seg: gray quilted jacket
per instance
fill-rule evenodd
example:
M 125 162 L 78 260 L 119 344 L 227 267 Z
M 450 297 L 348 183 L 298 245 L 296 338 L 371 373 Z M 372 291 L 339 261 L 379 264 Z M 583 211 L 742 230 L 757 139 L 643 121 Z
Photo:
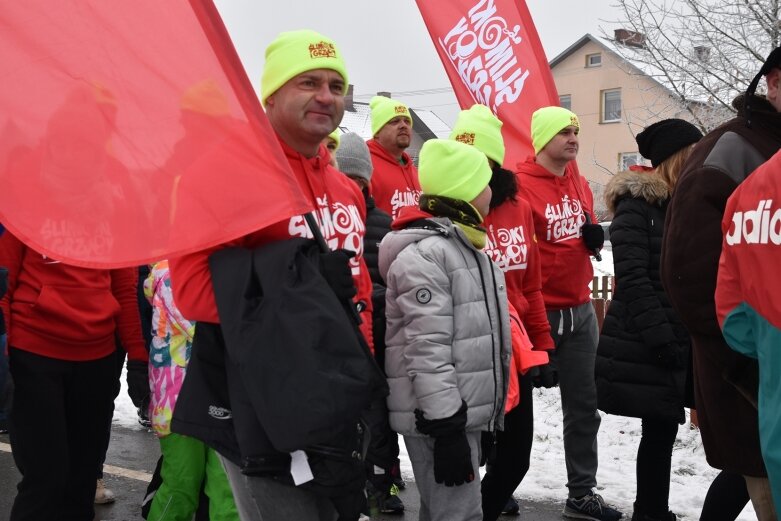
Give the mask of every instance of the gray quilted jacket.
M 511 349 L 507 294 L 503 274 L 484 253 L 476 249 L 461 230 L 446 218 L 430 218 L 425 228 L 415 227 L 389 233 L 380 244 L 379 264 L 380 272 L 387 284 L 386 303 L 387 320 L 385 366 L 390 389 L 388 400 L 391 427 L 400 434 L 422 436 L 415 428 L 414 409 L 421 409 L 427 419 L 445 419 L 457 412 L 463 399 L 468 405 L 466 430 L 471 431 L 502 429 Z

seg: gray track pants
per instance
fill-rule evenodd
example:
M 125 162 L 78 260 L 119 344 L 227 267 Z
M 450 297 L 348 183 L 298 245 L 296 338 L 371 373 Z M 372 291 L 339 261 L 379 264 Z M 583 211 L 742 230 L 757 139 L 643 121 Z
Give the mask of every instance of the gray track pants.
M 596 474 L 598 466 L 598 456 L 597 435 L 602 418 L 597 411 L 597 397 L 594 373 L 596 352 L 599 333 L 595 314 L 592 306 L 589 302 L 579 306 L 559 311 L 551 311 L 547 313 L 556 350 L 550 354 L 551 364 L 558 369 L 563 416 L 563 432 L 565 456 L 568 479 L 567 485 L 570 497 L 580 497 L 596 486 Z

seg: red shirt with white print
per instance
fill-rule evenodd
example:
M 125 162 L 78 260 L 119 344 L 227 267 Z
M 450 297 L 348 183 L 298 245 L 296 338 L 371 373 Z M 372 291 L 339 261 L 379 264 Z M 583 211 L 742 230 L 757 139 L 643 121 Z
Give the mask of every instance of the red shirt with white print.
M 538 164 L 533 156 L 518 165 L 520 195 L 530 203 L 541 257 L 542 292 L 547 310 L 561 310 L 581 305 L 590 301 L 593 272 L 590 256 L 581 235 L 581 228 L 589 215 L 592 223 L 597 223 L 593 210 L 593 195 L 586 180 L 576 171 L 571 162 L 566 168 L 563 176 L 557 176 Z
M 541 289 L 541 263 L 531 207 L 529 203 L 520 196 L 513 200 L 507 201 L 490 211 L 482 225 L 487 231 L 487 241 L 484 251 L 504 273 L 508 291 L 508 297 L 524 324 L 534 348 L 548 350 L 554 348 Z
M 371 157 L 373 168 L 371 180 L 371 193 L 375 200 L 376 206 L 391 215 L 391 218 L 395 220 L 401 208 L 409 206 L 417 207 L 421 191 L 417 170 L 408 154 L 402 153 L 403 164 L 376 141 L 372 139 L 367 142 Z
M 346 249 L 356 252 L 356 256 L 349 261 L 357 291 L 355 302 L 362 302 L 366 305 L 361 313 L 362 324 L 360 328 L 368 344 L 372 348 L 371 299 L 372 284 L 363 257 L 363 240 L 365 233 L 365 217 L 366 211 L 364 197 L 355 183 L 331 166 L 327 149 L 321 146 L 316 157 L 306 158 L 281 141 L 280 142 L 302 193 L 312 205 L 322 233 L 331 249 Z M 293 238 L 312 238 L 312 233 L 301 214 L 284 220 L 225 244 L 170 260 L 170 268 L 174 297 L 183 316 L 190 320 L 219 323 L 208 263 L 209 256 L 215 251 L 228 247 L 256 248 L 271 242 Z

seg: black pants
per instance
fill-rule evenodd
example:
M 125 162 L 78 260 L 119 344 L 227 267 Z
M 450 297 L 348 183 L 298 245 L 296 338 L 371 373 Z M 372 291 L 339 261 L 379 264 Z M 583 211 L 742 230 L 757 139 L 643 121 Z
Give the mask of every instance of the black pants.
M 496 521 L 506 503 L 523 479 L 529 468 L 533 434 L 533 404 L 531 376 L 519 374 L 520 396 L 520 404 L 505 416 L 504 431 L 497 432 L 497 442 L 495 459 L 487 464 L 486 473 L 481 483 L 482 505 L 484 521 Z
M 749 496 L 745 480 L 742 475 L 725 471 L 721 471 L 714 480 L 709 488 L 703 506 L 700 518 L 701 521 L 733 521 L 738 517 L 749 501 Z
M 642 434 L 636 460 L 637 492 L 634 510 L 653 517 L 661 517 L 669 511 L 668 503 L 669 495 L 672 450 L 678 429 L 678 424 L 674 421 L 643 418 L 642 423 Z
M 11 347 L 9 351 L 10 371 L 15 383 L 15 388 L 10 415 L 10 438 L 14 460 L 22 476 L 10 516 L 10 521 L 92 521 L 94 516 L 95 472 L 102 456 L 106 425 L 113 409 L 114 355 L 94 361 L 75 362 L 59 360 L 37 355 Z
M 113 357 L 113 365 L 114 377 L 112 384 L 111 397 L 112 395 L 111 413 L 107 419 L 104 436 L 102 443 L 102 453 L 97 470 L 96 479 L 103 479 L 103 468 L 110 443 L 111 433 L 113 420 L 114 404 L 121 391 L 121 376 L 124 365 L 125 365 L 126 353 L 118 338 L 115 341 L 116 345 Z

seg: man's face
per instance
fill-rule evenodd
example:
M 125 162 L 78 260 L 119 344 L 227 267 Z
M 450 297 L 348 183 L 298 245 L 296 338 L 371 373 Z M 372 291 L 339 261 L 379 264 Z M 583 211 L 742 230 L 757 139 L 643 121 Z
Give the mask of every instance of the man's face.
M 292 140 L 301 140 L 318 144 L 335 129 L 343 117 L 345 84 L 341 74 L 329 69 L 316 69 L 299 74 L 288 81 L 266 100 L 266 111 L 273 128 L 288 144 Z
M 579 128 L 571 125 L 566 127 L 553 137 L 549 143 L 540 151 L 539 155 L 545 154 L 550 159 L 557 162 L 567 162 L 576 159 L 579 147 L 578 135 L 579 133 Z
M 766 77 L 767 87 L 767 99 L 772 104 L 776 111 L 781 112 L 781 69 L 777 68 L 771 70 Z
M 375 137 L 378 142 L 386 149 L 391 151 L 396 150 L 402 151 L 410 146 L 411 138 L 411 122 L 409 118 L 405 116 L 397 116 L 390 120 L 380 129 Z

